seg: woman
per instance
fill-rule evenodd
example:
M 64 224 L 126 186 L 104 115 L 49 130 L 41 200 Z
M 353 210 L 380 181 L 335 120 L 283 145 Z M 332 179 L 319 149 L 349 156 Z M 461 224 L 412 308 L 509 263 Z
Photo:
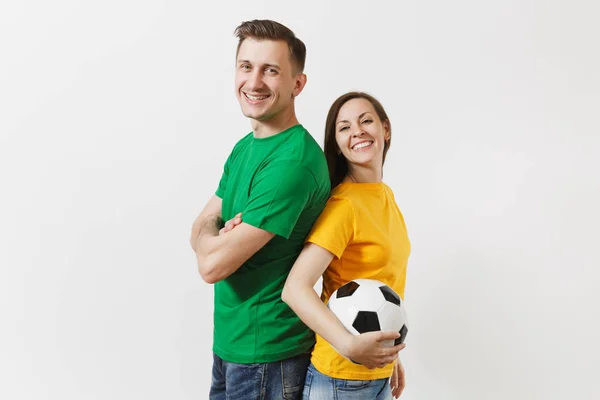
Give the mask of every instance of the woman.
M 373 399 L 382 400 L 400 396 L 404 386 L 404 372 L 398 353 L 405 346 L 384 347 L 379 342 L 399 337 L 398 332 L 371 332 L 356 336 L 349 333 L 335 316 L 325 305 L 330 295 L 338 288 L 349 281 L 359 278 L 374 279 L 386 283 L 403 298 L 410 245 L 403 218 L 391 190 L 382 180 L 384 159 L 391 143 L 391 125 L 385 110 L 377 100 L 365 93 L 353 92 L 343 95 L 334 102 L 327 116 L 324 149 L 328 164 L 333 191 L 324 210 L 307 238 L 305 247 L 295 263 L 288 277 L 281 297 L 318 336 L 311 358 L 304 389 L 304 399 L 315 400 Z M 313 289 L 320 276 L 324 276 L 321 300 Z

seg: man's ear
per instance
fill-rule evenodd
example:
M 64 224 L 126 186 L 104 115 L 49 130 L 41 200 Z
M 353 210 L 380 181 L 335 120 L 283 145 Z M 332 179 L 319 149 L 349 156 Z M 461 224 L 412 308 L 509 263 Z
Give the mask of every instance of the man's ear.
M 305 86 L 307 81 L 307 77 L 306 74 L 302 73 L 298 73 L 295 78 L 295 85 L 292 93 L 292 97 L 296 97 L 301 93 Z

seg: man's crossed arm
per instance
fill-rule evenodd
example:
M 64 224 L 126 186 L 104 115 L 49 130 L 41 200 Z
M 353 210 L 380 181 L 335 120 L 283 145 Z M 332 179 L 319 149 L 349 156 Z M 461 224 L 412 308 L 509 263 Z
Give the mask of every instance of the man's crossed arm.
M 223 225 L 221 215 L 222 200 L 218 196 L 213 196 L 206 205 L 193 225 L 190 241 L 192 248 L 196 253 L 198 269 L 204 281 L 208 283 L 214 283 L 224 279 L 240 268 L 242 264 L 270 241 L 275 235 L 264 230 L 245 223 L 237 223 L 235 229 L 222 229 Z

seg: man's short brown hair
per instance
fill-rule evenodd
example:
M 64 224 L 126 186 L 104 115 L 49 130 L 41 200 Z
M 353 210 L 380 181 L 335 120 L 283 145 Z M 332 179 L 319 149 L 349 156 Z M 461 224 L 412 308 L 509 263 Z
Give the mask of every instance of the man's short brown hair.
M 270 20 L 253 20 L 244 22 L 235 29 L 234 34 L 239 40 L 236 52 L 237 54 L 243 41 L 249 37 L 260 40 L 281 40 L 286 42 L 288 46 L 292 65 L 298 69 L 298 72 L 303 72 L 305 66 L 306 48 L 303 42 L 295 36 L 294 32 L 285 26 L 277 22 Z

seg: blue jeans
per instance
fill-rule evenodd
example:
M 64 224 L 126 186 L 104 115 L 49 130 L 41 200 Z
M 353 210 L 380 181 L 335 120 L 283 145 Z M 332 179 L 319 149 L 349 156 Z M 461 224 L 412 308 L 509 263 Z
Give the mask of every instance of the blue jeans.
M 306 353 L 287 359 L 270 363 L 244 364 L 231 363 L 223 360 L 213 352 L 212 382 L 209 396 L 209 400 L 301 400 L 308 365 L 310 361 L 310 353 Z
M 312 363 L 308 367 L 302 400 L 391 400 L 392 396 L 391 389 L 387 378 L 375 380 L 348 380 L 332 378 L 319 372 Z

